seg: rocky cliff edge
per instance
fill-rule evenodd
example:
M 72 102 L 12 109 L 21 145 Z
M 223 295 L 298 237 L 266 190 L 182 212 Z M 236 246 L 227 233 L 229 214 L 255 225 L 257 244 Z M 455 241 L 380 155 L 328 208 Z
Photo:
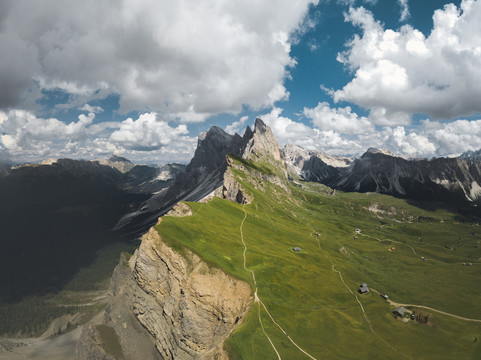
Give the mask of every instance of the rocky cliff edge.
M 220 270 L 210 267 L 196 255 L 187 250 L 181 254 L 168 246 L 162 241 L 157 231 L 153 227 L 142 239 L 140 247 L 130 259 L 123 258 L 114 273 L 110 286 L 111 300 L 105 314 L 102 326 L 110 327 L 116 335 L 121 352 L 123 359 L 196 359 L 217 360 L 228 359 L 223 349 L 223 343 L 237 325 L 238 326 L 247 312 L 251 301 L 251 288 L 247 283 L 230 277 Z M 78 359 L 104 359 L 116 358 L 108 351 L 113 345 L 104 343 L 98 333 L 97 325 L 86 326 L 78 347 Z M 113 336 L 104 341 L 112 341 Z

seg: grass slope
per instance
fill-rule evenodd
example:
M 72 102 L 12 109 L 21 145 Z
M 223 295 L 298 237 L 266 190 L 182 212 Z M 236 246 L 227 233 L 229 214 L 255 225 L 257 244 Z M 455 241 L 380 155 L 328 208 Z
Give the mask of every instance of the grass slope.
M 295 342 L 315 359 L 472 359 L 479 358 L 481 351 L 480 341 L 474 342 L 475 337 L 481 338 L 481 322 L 469 322 L 431 311 L 430 325 L 412 321 L 404 323 L 390 315 L 394 308 L 373 291 L 363 295 L 355 293 L 360 283 L 365 282 L 373 289 L 384 292 L 397 302 L 423 305 L 468 318 L 481 319 L 479 300 L 481 295 L 481 248 L 477 247 L 481 240 L 481 230 L 478 225 L 458 222 L 456 215 L 444 210 L 429 211 L 410 205 L 403 200 L 377 194 L 337 193 L 333 195 L 317 184 L 306 184 L 303 189 L 293 186 L 291 195 L 269 182 L 262 187 L 250 180 L 248 175 L 237 170 L 236 174 L 243 187 L 255 197 L 252 203 L 245 206 L 216 198 L 207 204 L 189 203 L 195 215 L 181 218 L 167 217 L 156 227 L 165 242 L 180 251 L 189 248 L 213 265 L 253 285 L 251 274 L 243 269 L 243 247 L 240 237 L 240 226 L 246 210 L 247 214 L 243 229 L 247 249 L 247 267 L 255 271 L 259 296 L 273 317 Z M 231 359 L 276 359 L 277 355 L 262 331 L 258 317 L 258 307 L 255 303 L 242 325 L 231 336 L 225 344 Z M 261 317 L 266 331 L 283 359 L 308 359 L 271 320 L 261 307 Z M 360 305 L 349 289 L 356 294 L 365 312 L 364 316 Z M 299 254 L 291 250 L 295 246 L 302 248 Z M 361 228 L 361 235 L 354 234 L 355 228 Z M 472 266 L 462 265 L 469 262 Z

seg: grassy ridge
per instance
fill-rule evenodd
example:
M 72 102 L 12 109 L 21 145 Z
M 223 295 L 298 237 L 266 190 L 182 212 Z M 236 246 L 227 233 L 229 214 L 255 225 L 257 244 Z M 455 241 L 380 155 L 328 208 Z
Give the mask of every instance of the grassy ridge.
M 269 182 L 261 189 L 250 183 L 247 174 L 236 172 L 244 188 L 254 196 L 254 202 L 244 207 L 248 215 L 243 228 L 247 250 L 247 267 L 255 271 L 260 297 L 272 315 L 297 344 L 317 359 L 353 359 L 364 358 L 403 359 L 407 358 L 458 359 L 477 358 L 481 350 L 480 342 L 474 343 L 474 337 L 481 338 L 481 323 L 468 322 L 432 312 L 433 320 L 430 326 L 411 321 L 404 323 L 393 318 L 390 305 L 374 292 L 358 296 L 375 333 L 371 331 L 358 303 L 333 269 L 341 271 L 345 283 L 354 293 L 361 282 L 367 282 L 370 287 L 387 293 L 394 301 L 424 305 L 465 317 L 481 319 L 479 300 L 481 294 L 480 267 L 481 249 L 475 246 L 481 241 L 481 229 L 476 225 L 456 222 L 455 215 L 444 210 L 429 211 L 410 205 L 406 201 L 376 194 L 347 194 L 338 192 L 334 197 L 317 191 L 322 188 L 313 183 L 316 190 L 293 188 L 290 195 Z M 189 248 L 211 264 L 253 285 L 250 274 L 244 270 L 239 227 L 244 216 L 243 205 L 215 198 L 207 204 L 189 203 L 194 212 L 194 216 L 181 218 L 166 217 L 157 227 L 164 241 L 178 250 Z M 232 359 L 277 359 L 276 355 L 260 327 L 255 303 L 243 324 L 228 340 L 226 346 Z M 287 338 L 262 309 L 261 315 L 264 326 L 280 354 L 285 359 L 308 359 Z M 354 228 L 361 228 L 363 236 L 354 234 Z M 302 248 L 300 253 L 292 252 L 294 245 Z M 368 211 L 373 205 L 384 212 Z M 473 266 L 462 266 L 469 261 Z

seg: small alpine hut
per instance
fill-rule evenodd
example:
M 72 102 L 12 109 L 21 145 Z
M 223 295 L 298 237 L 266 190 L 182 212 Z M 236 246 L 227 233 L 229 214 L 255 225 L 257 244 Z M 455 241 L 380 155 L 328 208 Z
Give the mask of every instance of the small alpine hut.
M 299 251 L 301 250 L 300 247 L 295 247 L 294 246 L 293 251 L 297 252 L 301 252 Z
M 393 313 L 395 316 L 404 317 L 404 315 L 405 315 L 407 311 L 404 307 L 400 306 L 401 307 L 396 307 L 393 311 Z
M 361 294 L 368 293 L 369 291 L 369 289 L 366 283 L 362 283 L 359 288 L 358 291 Z
M 358 235 L 361 231 L 361 229 L 357 228 L 354 230 Z

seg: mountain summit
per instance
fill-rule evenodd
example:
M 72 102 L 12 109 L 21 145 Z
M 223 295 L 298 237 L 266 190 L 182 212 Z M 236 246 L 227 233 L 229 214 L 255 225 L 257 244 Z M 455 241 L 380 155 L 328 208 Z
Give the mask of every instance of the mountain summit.
M 255 127 L 254 132 L 251 132 L 249 126 L 245 134 L 251 134 L 250 138 L 244 146 L 242 157 L 248 160 L 256 160 L 263 157 L 265 160 L 284 161 L 276 138 L 272 131 L 261 119 L 257 118 L 255 122 Z
M 147 231 L 157 220 L 161 216 L 169 211 L 180 201 L 199 201 L 208 196 L 214 196 L 215 190 L 223 188 L 225 174 L 228 166 L 226 155 L 231 154 L 246 160 L 254 160 L 270 167 L 275 167 L 276 172 L 287 179 L 287 169 L 276 138 L 271 129 L 260 119 L 256 119 L 253 131 L 249 126 L 242 137 L 238 134 L 230 135 L 216 125 L 199 135 L 197 148 L 191 161 L 184 172 L 178 175 L 173 185 L 169 188 L 156 194 L 146 201 L 138 210 L 123 217 L 114 229 L 130 228 L 130 232 Z M 223 194 L 222 190 L 216 194 Z

